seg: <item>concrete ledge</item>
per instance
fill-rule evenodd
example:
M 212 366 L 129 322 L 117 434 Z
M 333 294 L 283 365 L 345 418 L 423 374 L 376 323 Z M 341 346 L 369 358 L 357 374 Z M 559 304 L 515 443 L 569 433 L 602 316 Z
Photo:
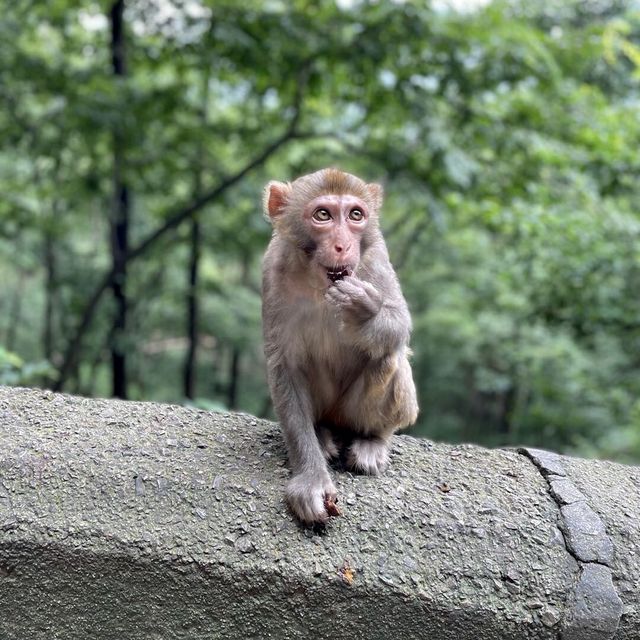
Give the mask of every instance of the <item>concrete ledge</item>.
M 546 454 L 438 445 L 404 436 L 395 438 L 390 470 L 381 478 L 356 477 L 344 472 L 334 472 L 344 514 L 322 534 L 298 527 L 282 503 L 282 490 L 288 474 L 278 426 L 241 414 L 223 415 L 159 404 L 82 399 L 33 390 L 0 388 L 0 636 L 3 640 L 98 639 L 336 638 L 458 640 L 564 639 L 639 639 L 640 633 L 640 469 L 557 456 L 544 460 Z M 606 565 L 588 553 L 592 527 L 594 548 L 605 554 Z M 571 505 L 578 515 L 572 526 L 561 511 Z

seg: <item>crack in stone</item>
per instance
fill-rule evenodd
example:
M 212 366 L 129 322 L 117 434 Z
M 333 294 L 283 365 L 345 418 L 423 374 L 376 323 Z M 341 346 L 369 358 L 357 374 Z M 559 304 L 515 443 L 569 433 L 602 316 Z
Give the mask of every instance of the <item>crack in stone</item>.
M 572 549 L 575 556 L 580 562 L 594 562 L 611 567 L 614 553 L 613 544 L 606 532 L 604 524 L 600 518 L 585 500 L 560 506 L 563 520 L 562 530 L 568 547 Z
M 559 640 L 613 640 L 618 628 L 623 608 L 623 604 L 613 585 L 611 566 L 614 554 L 613 544 L 601 519 L 588 503 L 586 498 L 568 477 L 560 455 L 547 451 L 529 448 L 519 448 L 517 452 L 530 459 L 547 481 L 550 495 L 558 506 L 561 517 L 560 526 L 567 551 L 578 562 L 580 573 L 573 594 L 568 600 L 568 610 L 561 622 Z

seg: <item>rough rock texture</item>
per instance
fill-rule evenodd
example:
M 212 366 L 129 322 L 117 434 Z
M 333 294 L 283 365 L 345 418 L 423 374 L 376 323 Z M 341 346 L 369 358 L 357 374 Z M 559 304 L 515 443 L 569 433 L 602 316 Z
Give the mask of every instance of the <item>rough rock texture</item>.
M 592 508 L 604 522 L 614 548 L 614 556 L 610 565 L 612 569 L 614 586 L 624 605 L 619 630 L 615 637 L 625 640 L 638 640 L 640 636 L 640 469 L 598 461 L 591 461 L 575 459 L 565 459 L 565 468 Z
M 609 463 L 553 457 L 555 472 L 543 473 L 530 456 L 514 451 L 490 451 L 470 446 L 445 446 L 404 436 L 394 438 L 391 468 L 380 478 L 358 477 L 342 471 L 334 471 L 343 513 L 323 533 L 305 529 L 292 520 L 281 499 L 288 471 L 277 425 L 240 414 L 224 415 L 166 405 L 83 399 L 30 390 L 0 388 L 0 639 L 5 640 L 145 639 L 306 638 L 465 640 L 557 639 L 581 628 L 585 639 L 640 638 L 639 470 Z M 566 526 L 560 508 L 565 503 L 552 495 L 549 483 L 561 478 L 574 482 L 556 489 L 568 502 L 590 506 L 612 545 L 611 568 L 581 561 L 565 544 Z M 625 607 L 618 611 L 612 595 L 621 597 Z
M 547 480 L 551 494 L 560 508 L 560 527 L 563 533 L 567 550 L 576 560 L 580 569 L 577 581 L 561 624 L 561 640 L 609 640 L 615 637 L 623 610 L 623 604 L 613 584 L 613 573 L 611 567 L 614 556 L 614 546 L 603 521 L 589 504 L 587 498 L 567 475 L 564 460 L 556 453 L 524 448 L 519 451 L 530 458 Z

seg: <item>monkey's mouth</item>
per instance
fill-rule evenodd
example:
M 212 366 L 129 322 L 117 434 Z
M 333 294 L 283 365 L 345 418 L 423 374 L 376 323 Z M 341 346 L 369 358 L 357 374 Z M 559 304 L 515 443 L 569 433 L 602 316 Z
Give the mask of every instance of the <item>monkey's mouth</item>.
M 350 275 L 351 271 L 350 267 L 346 266 L 336 266 L 338 267 L 327 268 L 327 276 L 330 281 L 335 283 L 336 281 L 341 280 Z

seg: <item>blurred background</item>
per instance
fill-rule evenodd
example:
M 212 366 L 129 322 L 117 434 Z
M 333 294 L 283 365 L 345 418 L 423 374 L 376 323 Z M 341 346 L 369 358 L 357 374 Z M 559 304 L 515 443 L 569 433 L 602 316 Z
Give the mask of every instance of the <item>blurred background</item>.
M 326 166 L 337 166 L 386 187 L 383 229 L 414 318 L 413 363 L 422 411 L 414 434 L 452 441 L 471 441 L 489 445 L 528 444 L 584 455 L 640 462 L 640 3 L 611 0 L 414 1 L 386 0 L 130 0 L 116 2 L 80 0 L 0 1 L 0 384 L 39 386 L 78 394 L 189 403 L 208 409 L 234 409 L 272 418 L 262 355 L 260 317 L 260 261 L 271 231 L 261 212 L 262 187 L 269 179 L 288 180 Z

